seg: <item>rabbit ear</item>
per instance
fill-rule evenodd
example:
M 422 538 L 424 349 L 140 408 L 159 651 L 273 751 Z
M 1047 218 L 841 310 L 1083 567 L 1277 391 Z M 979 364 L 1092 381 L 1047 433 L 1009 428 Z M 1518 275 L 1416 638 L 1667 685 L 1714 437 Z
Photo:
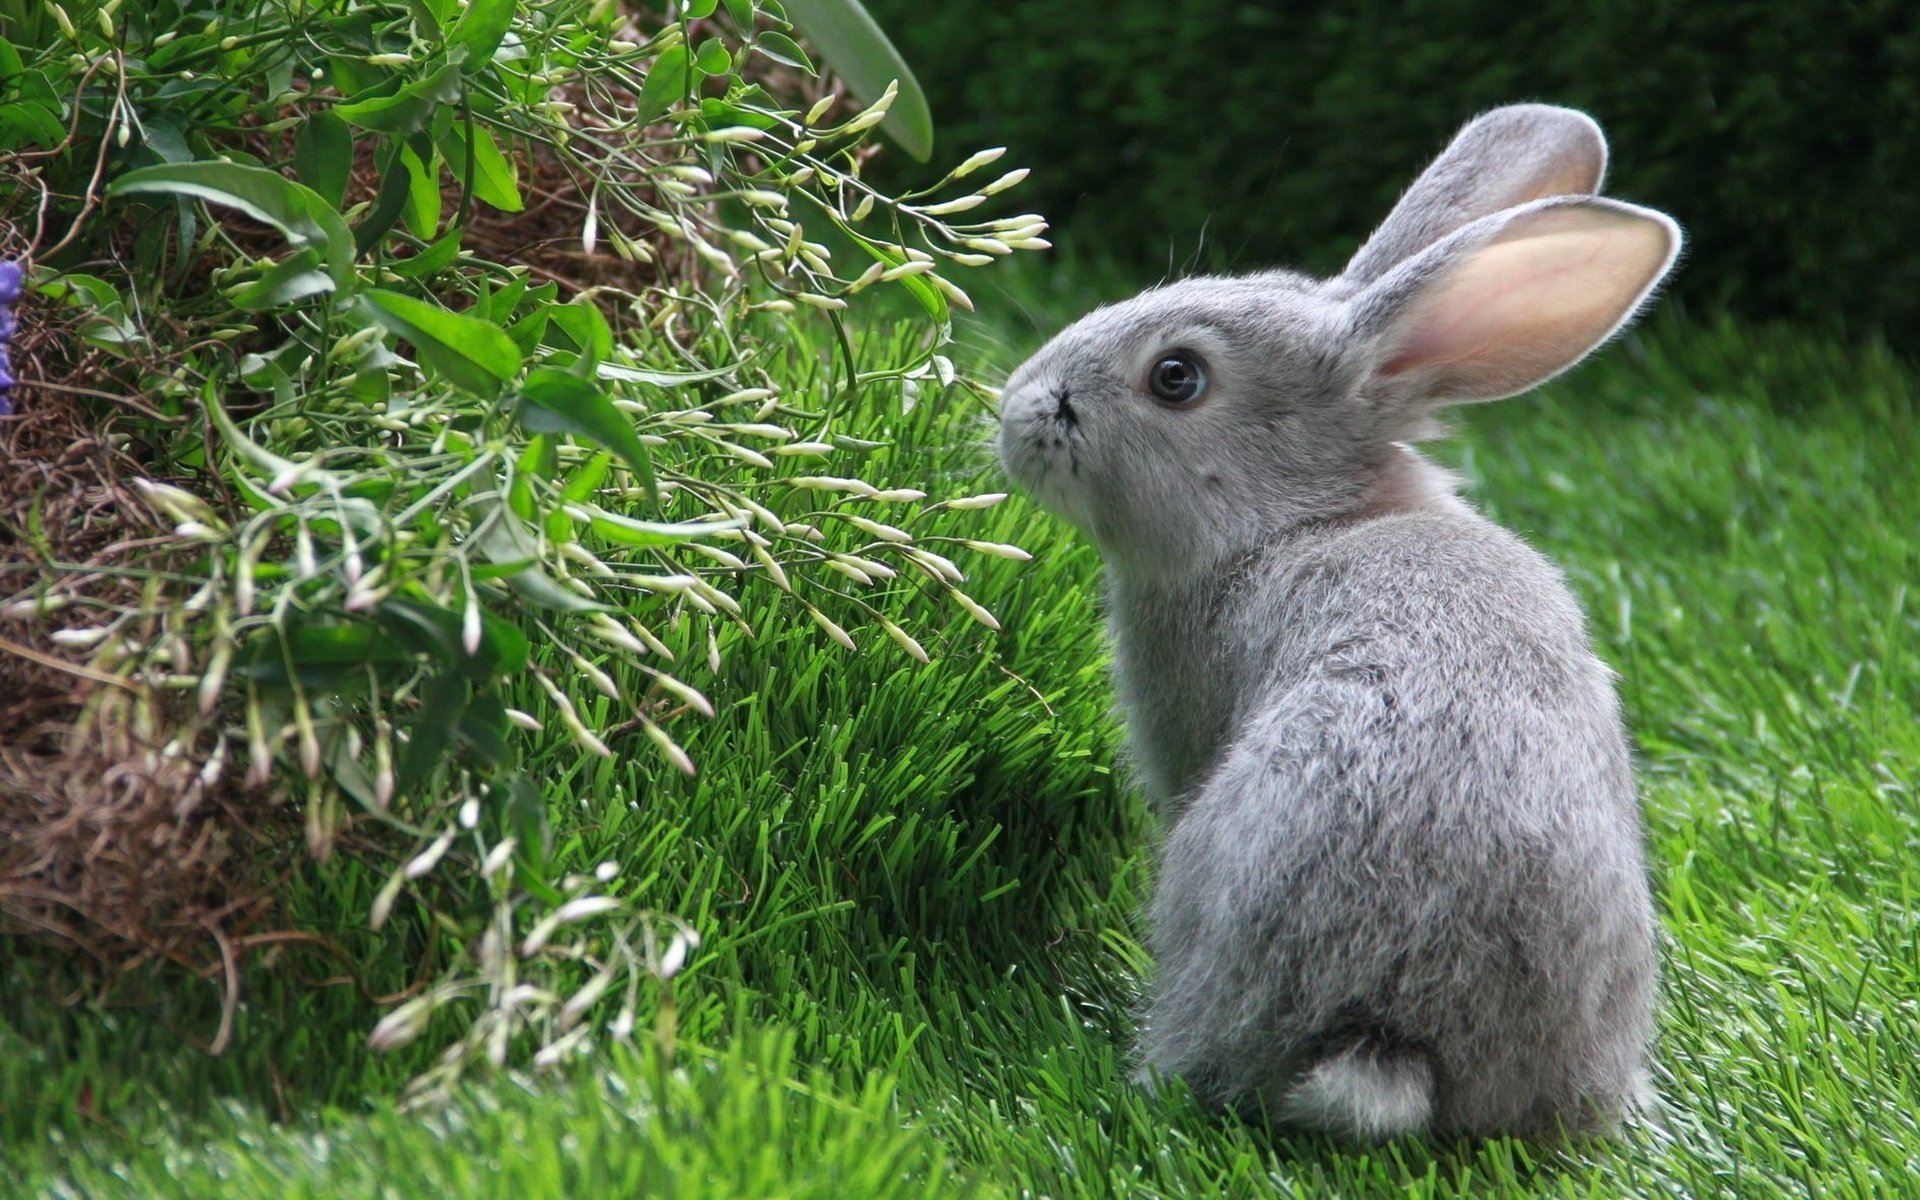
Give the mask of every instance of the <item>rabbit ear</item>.
M 1416 181 L 1348 265 L 1341 278 L 1360 284 L 1372 283 L 1402 261 L 1472 221 L 1533 200 L 1562 195 L 1598 193 L 1605 172 L 1607 149 L 1600 127 L 1582 112 L 1538 103 L 1498 107 L 1470 122 Z
M 1396 393 L 1427 401 L 1488 401 L 1524 391 L 1572 366 L 1626 323 L 1673 264 L 1682 242 L 1679 227 L 1664 214 L 1622 202 L 1592 197 L 1562 197 L 1533 203 L 1477 221 L 1404 263 L 1352 302 L 1356 335 L 1371 348 L 1373 379 L 1394 384 Z

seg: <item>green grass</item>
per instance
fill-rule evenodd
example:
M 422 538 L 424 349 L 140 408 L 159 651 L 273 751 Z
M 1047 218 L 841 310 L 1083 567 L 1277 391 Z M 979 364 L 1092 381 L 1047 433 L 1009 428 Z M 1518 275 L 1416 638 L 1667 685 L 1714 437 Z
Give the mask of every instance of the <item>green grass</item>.
M 336 968 L 293 956 L 253 971 L 234 1049 L 216 1061 L 191 1048 L 218 1014 L 212 995 L 176 985 L 135 1010 L 60 1009 L 42 959 L 0 973 L 0 1154 L 18 1194 L 85 1196 L 1053 1196 L 1902 1196 L 1920 1190 L 1920 723 L 1920 374 L 1880 357 L 1785 333 L 1665 323 L 1535 397 L 1461 413 L 1461 434 L 1436 450 L 1472 478 L 1475 501 L 1564 564 L 1614 665 L 1637 739 L 1665 937 L 1659 1118 L 1617 1142 L 1566 1147 L 1408 1142 L 1367 1150 L 1279 1138 L 1125 1083 L 1153 828 L 1120 770 L 1103 669 L 1095 557 L 1056 524 L 1017 500 L 948 528 L 1033 549 L 1033 565 L 970 557 L 971 591 L 1000 614 L 1004 636 L 909 602 L 936 662 L 920 668 L 884 644 L 843 653 L 789 615 L 752 611 L 759 639 L 725 644 L 718 720 L 675 727 L 704 768 L 696 781 L 667 776 L 640 743 L 590 762 L 557 740 L 535 768 L 553 790 L 560 855 L 575 868 L 618 858 L 627 895 L 691 919 L 707 939 L 676 986 L 677 1046 L 655 1038 L 565 1072 L 484 1084 L 432 1117 L 397 1115 L 385 1099 L 423 1058 L 376 1059 L 363 1046 L 374 1012 L 354 989 L 312 982 Z M 904 417 L 875 406 L 864 421 L 896 443 L 870 476 L 985 491 L 993 481 L 979 411 L 924 402 Z M 301 917 L 350 934 L 379 879 L 315 869 L 299 884 Z M 406 978 L 408 946 L 381 944 L 366 972 L 382 988 Z M 1022 298 L 1046 325 L 1085 301 L 1035 290 Z

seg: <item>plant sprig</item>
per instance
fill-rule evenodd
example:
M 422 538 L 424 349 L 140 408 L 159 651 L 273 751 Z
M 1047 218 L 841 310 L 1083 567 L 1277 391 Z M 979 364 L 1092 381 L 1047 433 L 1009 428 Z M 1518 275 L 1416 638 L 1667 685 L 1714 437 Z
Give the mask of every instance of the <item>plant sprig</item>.
M 21 108 L 0 110 L 0 139 L 40 141 L 51 204 L 72 232 L 34 265 L 34 286 L 82 315 L 83 340 L 117 356 L 162 413 L 204 413 L 206 446 L 169 446 L 174 482 L 147 481 L 142 494 L 204 570 L 183 603 L 174 578 L 145 605 L 98 613 L 87 596 L 39 588 L 4 602 L 16 616 L 88 615 L 63 641 L 90 664 L 158 697 L 191 693 L 174 742 L 204 751 L 203 784 L 271 788 L 304 806 L 309 847 L 325 858 L 353 823 L 385 828 L 395 859 L 367 917 L 377 930 L 408 904 L 475 947 L 456 969 L 379 1024 L 374 1044 L 397 1048 L 454 1005 L 471 1015 L 415 1094 L 435 1094 L 473 1062 L 504 1063 L 510 1044 L 551 1062 L 588 1043 L 595 997 L 626 996 L 612 1031 L 625 1035 L 642 976 L 664 988 L 698 940 L 669 919 L 630 909 L 606 879 L 555 878 L 539 784 L 519 769 L 524 738 L 565 736 L 586 756 L 610 756 L 616 734 L 638 733 L 673 770 L 697 770 L 671 726 L 715 707 L 695 679 L 718 668 L 718 630 L 749 628 L 740 597 L 766 588 L 848 650 L 866 623 L 921 663 L 929 653 L 875 598 L 909 589 L 997 628 L 943 548 L 1012 556 L 1015 549 L 916 533 L 930 512 L 990 504 L 827 472 L 859 452 L 835 435 L 835 413 L 860 392 L 972 386 L 939 351 L 967 294 L 941 272 L 1046 246 L 1037 216 L 958 221 L 1024 176 L 1010 171 L 971 191 L 891 196 L 862 178 L 868 139 L 900 101 L 897 83 L 857 108 L 826 92 L 786 105 L 758 64 L 792 59 L 779 10 L 746 1 L 688 6 L 654 28 L 616 26 L 599 5 L 318 0 L 189 20 L 175 0 L 61 8 L 68 20 L 34 61 L 73 80 L 58 141 Z M 912 337 L 864 338 L 848 319 L 870 294 L 892 291 L 919 317 Z M 538 211 L 559 255 L 516 262 L 512 215 Z M 1000 156 L 987 150 L 949 173 L 950 189 Z

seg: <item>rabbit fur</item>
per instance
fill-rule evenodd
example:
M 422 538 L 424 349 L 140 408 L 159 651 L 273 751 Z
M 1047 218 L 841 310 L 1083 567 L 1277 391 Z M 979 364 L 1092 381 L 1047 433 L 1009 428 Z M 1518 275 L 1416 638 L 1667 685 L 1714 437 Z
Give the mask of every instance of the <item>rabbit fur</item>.
M 1182 1077 L 1203 1100 L 1347 1138 L 1611 1129 L 1644 1092 L 1652 1024 L 1655 938 L 1631 759 L 1608 668 L 1591 651 L 1579 606 L 1550 562 L 1456 497 L 1454 479 L 1412 450 L 1442 405 L 1514 395 L 1569 367 L 1631 319 L 1675 261 L 1681 233 L 1665 215 L 1597 196 L 1607 156 L 1598 126 L 1571 109 L 1516 104 L 1469 122 L 1335 280 L 1278 272 L 1179 281 L 1082 317 L 1016 371 L 1003 391 L 998 451 L 1009 474 L 1039 501 L 1092 536 L 1106 567 L 1118 699 L 1141 778 L 1166 827 L 1150 921 L 1158 974 L 1140 1042 L 1146 1076 Z M 1148 380 L 1174 354 L 1206 375 L 1197 402 L 1162 403 Z

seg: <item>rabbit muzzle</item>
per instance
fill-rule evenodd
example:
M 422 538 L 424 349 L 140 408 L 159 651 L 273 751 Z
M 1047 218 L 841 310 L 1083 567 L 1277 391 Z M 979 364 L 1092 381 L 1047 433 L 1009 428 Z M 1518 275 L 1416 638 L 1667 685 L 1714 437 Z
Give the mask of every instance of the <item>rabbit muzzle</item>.
M 1048 510 L 1077 525 L 1085 526 L 1087 505 L 1086 486 L 1082 478 L 1086 459 L 1085 429 L 1068 385 L 1034 378 L 1009 389 L 1002 396 L 997 450 L 1002 466 L 1010 477 Z

